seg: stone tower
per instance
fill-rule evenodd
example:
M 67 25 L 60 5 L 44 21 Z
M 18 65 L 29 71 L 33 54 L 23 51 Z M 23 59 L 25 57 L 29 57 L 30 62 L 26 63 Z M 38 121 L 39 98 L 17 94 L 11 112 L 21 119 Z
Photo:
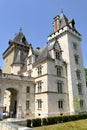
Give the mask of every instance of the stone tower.
M 75 112 L 81 111 L 85 111 L 87 106 L 86 101 L 86 87 L 84 73 L 83 63 L 82 59 L 81 46 L 80 48 L 81 37 L 80 33 L 76 30 L 75 26 L 75 22 L 74 19 L 69 20 L 64 14 L 65 13 L 61 13 L 61 15 L 54 18 L 53 25 L 53 31 L 48 37 L 49 42 L 52 44 L 55 39 L 57 39 L 63 52 L 62 53 L 63 58 L 64 60 L 67 64 L 67 71 L 66 69 L 67 75 L 67 80 L 68 88 L 69 100 L 69 104 L 70 114 L 77 113 Z
M 25 61 L 28 54 L 29 46 L 29 45 L 25 37 L 21 31 L 14 37 L 14 39 L 9 41 L 9 46 L 5 52 L 3 54 L 4 63 L 3 64 L 3 71 L 2 69 L 3 73 L 13 74 L 16 74 L 17 75 L 21 68 L 22 67 L 25 65 Z

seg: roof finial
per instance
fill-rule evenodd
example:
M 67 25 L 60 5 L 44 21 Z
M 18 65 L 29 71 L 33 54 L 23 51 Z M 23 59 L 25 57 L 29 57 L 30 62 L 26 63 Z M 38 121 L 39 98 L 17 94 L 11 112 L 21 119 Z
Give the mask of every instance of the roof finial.
M 61 13 L 63 13 L 63 8 L 61 8 Z
M 20 32 L 22 32 L 22 27 L 20 27 Z

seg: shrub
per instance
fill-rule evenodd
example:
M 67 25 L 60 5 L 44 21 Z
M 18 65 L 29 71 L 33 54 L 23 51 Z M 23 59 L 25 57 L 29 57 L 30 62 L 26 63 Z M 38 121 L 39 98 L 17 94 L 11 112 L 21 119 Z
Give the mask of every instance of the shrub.
M 47 119 L 46 118 L 42 118 L 42 125 L 47 125 Z
M 49 125 L 53 124 L 57 124 L 57 118 L 55 117 L 48 117 L 47 120 L 47 124 Z
M 62 123 L 63 121 L 62 117 L 63 118 L 62 116 L 58 116 L 57 119 L 57 123 Z
M 41 125 L 41 119 L 39 118 L 35 118 L 37 119 L 32 119 L 32 127 L 42 126 Z
M 33 120 L 28 119 L 27 122 L 27 126 L 30 127 L 31 127 L 31 123 L 32 125 L 32 127 L 37 127 L 43 125 L 50 125 L 60 123 L 71 121 L 73 121 L 83 119 L 87 119 L 87 114 L 81 114 L 77 115 L 72 115 L 64 116 L 52 117 L 42 118 L 42 121 L 40 118 L 32 119 Z
M 27 127 L 31 127 L 31 119 L 27 119 Z
M 70 121 L 70 116 L 63 116 L 62 119 L 63 122 L 67 122 Z

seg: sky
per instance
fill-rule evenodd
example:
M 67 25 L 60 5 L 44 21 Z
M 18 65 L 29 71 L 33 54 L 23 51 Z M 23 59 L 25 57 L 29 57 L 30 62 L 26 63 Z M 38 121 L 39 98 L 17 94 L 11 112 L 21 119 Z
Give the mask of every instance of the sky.
M 2 56 L 3 52 L 7 49 L 8 45 L 8 41 L 13 39 L 18 32 L 19 32 L 20 28 L 22 28 L 22 31 L 29 43 L 31 43 L 34 48 L 37 47 L 41 47 L 45 45 L 48 40 L 47 41 L 48 36 L 52 31 L 52 27 L 53 19 L 56 15 L 60 15 L 62 10 L 69 20 L 70 19 L 74 18 L 75 22 L 75 26 L 76 28 L 82 36 L 81 46 L 82 50 L 83 62 L 85 68 L 87 68 L 87 24 L 87 0 L 0 0 L 0 66 L 2 69 L 3 60 Z

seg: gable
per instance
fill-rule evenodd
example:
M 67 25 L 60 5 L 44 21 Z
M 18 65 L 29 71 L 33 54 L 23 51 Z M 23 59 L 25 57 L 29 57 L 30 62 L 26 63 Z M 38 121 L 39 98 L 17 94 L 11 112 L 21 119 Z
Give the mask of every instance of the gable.
M 54 49 L 58 51 L 61 51 L 61 48 L 57 40 L 56 40 L 54 45 Z
M 33 50 L 31 46 L 29 49 L 28 57 L 32 55 L 33 54 Z

